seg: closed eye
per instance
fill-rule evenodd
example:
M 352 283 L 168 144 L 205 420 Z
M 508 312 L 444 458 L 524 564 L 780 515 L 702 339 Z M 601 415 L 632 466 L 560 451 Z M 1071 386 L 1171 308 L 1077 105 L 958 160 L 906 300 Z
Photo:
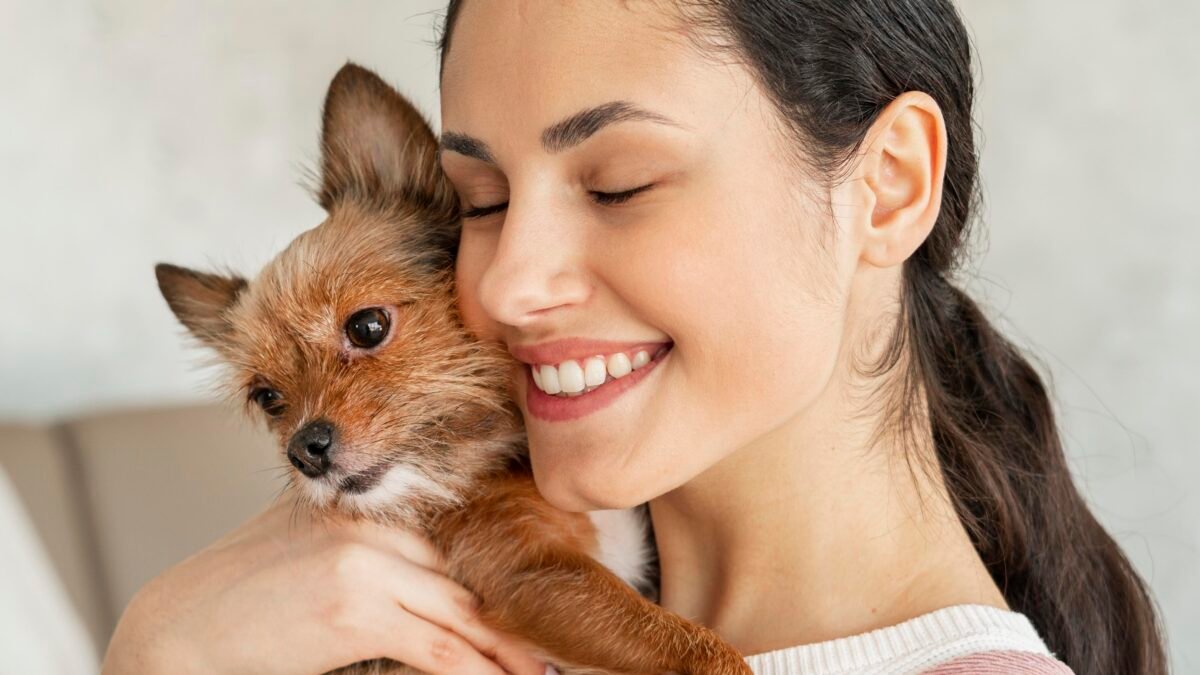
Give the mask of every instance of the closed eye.
M 500 204 L 486 207 L 476 207 L 470 208 L 463 213 L 463 218 L 481 218 L 504 210 L 507 206 L 507 202 L 505 202 Z
M 653 183 L 625 191 L 614 193 L 608 193 L 593 191 L 589 192 L 597 202 L 603 205 L 613 205 L 626 202 L 634 196 L 653 187 Z
M 655 184 L 650 184 L 620 192 L 610 193 L 595 191 L 588 192 L 598 204 L 606 206 L 618 205 L 627 201 L 636 195 L 652 188 Z M 505 202 L 500 204 L 484 207 L 478 207 L 470 208 L 463 213 L 463 218 L 481 218 L 505 210 L 509 204 Z

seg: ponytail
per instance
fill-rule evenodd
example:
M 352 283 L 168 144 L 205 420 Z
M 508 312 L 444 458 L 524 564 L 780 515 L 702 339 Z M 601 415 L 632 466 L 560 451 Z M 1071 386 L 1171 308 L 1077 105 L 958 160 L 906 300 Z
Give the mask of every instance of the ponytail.
M 1078 673 L 1167 673 L 1162 639 L 1147 589 L 1113 539 L 1097 522 L 1072 481 L 1047 392 L 1039 375 L 1017 349 L 994 329 L 972 298 L 915 259 L 905 271 L 904 328 L 910 347 L 909 377 L 923 384 L 937 457 L 950 497 L 975 546 L 1010 606 L 1030 618 L 1051 649 Z

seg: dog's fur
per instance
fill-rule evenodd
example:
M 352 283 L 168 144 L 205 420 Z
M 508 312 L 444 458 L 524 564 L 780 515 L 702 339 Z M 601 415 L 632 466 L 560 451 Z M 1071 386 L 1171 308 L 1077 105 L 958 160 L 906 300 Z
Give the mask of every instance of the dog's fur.
M 515 363 L 500 345 L 475 340 L 462 325 L 455 308 L 452 271 L 459 227 L 458 198 L 438 167 L 436 139 L 422 116 L 400 95 L 371 72 L 349 63 L 335 76 L 325 100 L 318 200 L 329 218 L 297 238 L 252 281 L 160 264 L 156 270 L 161 291 L 179 320 L 229 367 L 232 394 L 254 404 L 254 392 L 267 388 L 280 393 L 267 422 L 284 447 L 307 424 L 320 419 L 334 427 L 333 469 L 315 480 L 290 470 L 293 487 L 314 510 L 334 510 L 423 531 L 444 556 L 449 575 L 482 598 L 481 616 L 489 625 L 525 640 L 555 664 L 582 672 L 641 673 L 664 672 L 728 674 L 749 672 L 739 654 L 709 630 L 696 626 L 644 599 L 593 559 L 599 554 L 595 527 L 585 515 L 560 512 L 540 498 L 524 460 L 525 438 L 507 391 Z M 388 338 L 370 351 L 352 347 L 345 334 L 346 319 L 363 308 L 385 308 L 392 320 Z M 400 664 L 377 662 L 352 666 L 347 672 L 405 672 Z

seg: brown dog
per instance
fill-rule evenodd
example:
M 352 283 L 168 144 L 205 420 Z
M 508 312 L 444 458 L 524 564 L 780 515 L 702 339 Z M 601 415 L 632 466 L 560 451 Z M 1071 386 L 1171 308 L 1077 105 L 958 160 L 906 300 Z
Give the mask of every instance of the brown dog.
M 232 394 L 261 409 L 295 470 L 289 473 L 292 486 L 315 510 L 335 510 L 424 532 L 441 552 L 451 576 L 480 597 L 483 621 L 533 644 L 552 663 L 583 672 L 749 674 L 741 655 L 713 634 L 647 601 L 598 562 L 597 532 L 588 516 L 557 511 L 541 498 L 523 461 L 525 437 L 507 392 L 514 363 L 502 346 L 476 341 L 461 324 L 454 304 L 453 263 L 459 228 L 458 198 L 438 168 L 436 139 L 420 113 L 375 74 L 349 63 L 334 77 L 324 105 L 319 201 L 329 218 L 297 238 L 252 281 L 161 265 L 156 269 L 160 290 L 181 322 L 229 366 Z M 400 664 L 377 662 L 350 667 L 356 672 L 405 672 Z

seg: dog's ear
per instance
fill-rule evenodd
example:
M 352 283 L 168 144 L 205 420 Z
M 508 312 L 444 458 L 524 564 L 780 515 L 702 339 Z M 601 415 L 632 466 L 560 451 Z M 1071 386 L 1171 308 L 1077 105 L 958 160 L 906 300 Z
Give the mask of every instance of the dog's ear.
M 190 332 L 208 346 L 217 347 L 223 342 L 232 327 L 226 313 L 247 285 L 246 279 L 234 276 L 224 276 L 196 271 L 160 262 L 155 268 L 159 288 L 174 314 Z
M 342 198 L 350 196 L 373 200 L 383 197 L 417 202 L 437 213 L 453 214 L 458 202 L 453 190 L 441 171 L 438 159 L 438 142 L 424 117 L 411 103 L 374 73 L 353 63 L 346 63 L 334 77 L 327 93 L 323 110 L 321 177 L 317 199 L 327 212 Z

